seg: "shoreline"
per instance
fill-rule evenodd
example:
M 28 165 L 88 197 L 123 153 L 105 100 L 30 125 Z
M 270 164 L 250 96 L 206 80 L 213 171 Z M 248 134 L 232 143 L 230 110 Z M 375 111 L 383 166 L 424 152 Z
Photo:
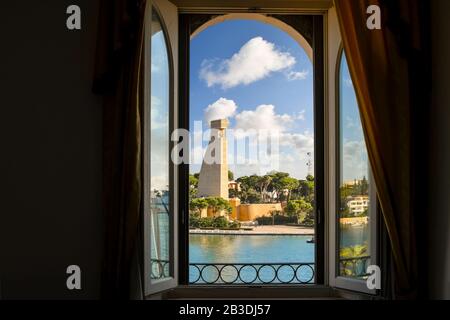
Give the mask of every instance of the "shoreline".
M 189 230 L 189 234 L 200 235 L 234 235 L 257 236 L 314 236 L 315 232 L 314 228 L 301 227 L 283 226 L 258 226 L 253 228 L 253 230 L 221 230 L 217 229 L 213 230 L 209 230 L 193 229 Z

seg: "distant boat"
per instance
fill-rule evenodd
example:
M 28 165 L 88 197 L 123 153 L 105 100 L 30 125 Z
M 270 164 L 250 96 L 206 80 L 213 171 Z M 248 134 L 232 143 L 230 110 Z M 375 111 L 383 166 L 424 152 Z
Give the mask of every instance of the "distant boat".
M 315 242 L 315 238 L 313 237 L 309 240 L 307 240 L 307 243 L 312 244 L 316 243 Z

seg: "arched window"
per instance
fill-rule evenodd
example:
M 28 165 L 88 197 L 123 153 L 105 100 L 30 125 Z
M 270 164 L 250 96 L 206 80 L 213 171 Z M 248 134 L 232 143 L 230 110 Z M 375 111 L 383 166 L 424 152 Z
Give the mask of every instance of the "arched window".
M 166 32 L 163 26 L 157 10 L 153 7 L 151 17 L 151 52 L 150 103 L 150 111 L 148 115 L 150 119 L 149 167 L 150 181 L 149 192 L 150 200 L 151 256 L 151 266 L 150 279 L 155 280 L 160 280 L 171 277 L 172 264 L 170 251 L 171 245 L 170 229 L 172 224 L 171 217 L 171 205 L 172 201 L 171 186 L 170 136 L 171 126 L 170 116 L 171 104 L 171 65 Z
M 282 16 L 276 17 L 253 13 L 234 13 L 221 16 L 193 17 L 190 24 L 189 53 L 189 126 L 201 143 L 191 146 L 191 154 L 195 156 L 189 166 L 190 182 L 189 252 L 188 256 L 189 270 L 187 285 L 269 285 L 273 284 L 312 285 L 323 283 L 323 219 L 318 218 L 323 211 L 323 132 L 323 89 L 321 81 L 323 55 L 320 49 L 322 20 L 301 14 L 291 20 Z M 215 149 L 223 151 L 220 165 L 204 161 Z M 230 210 L 212 210 L 219 198 L 230 202 Z M 212 133 L 202 140 L 210 128 L 221 132 L 219 140 Z M 248 241 L 241 237 L 259 233 L 258 241 Z M 285 226 L 283 234 L 275 225 Z M 306 226 L 300 232 L 295 224 Z
M 188 9 L 182 1 L 153 0 L 147 1 L 145 61 L 144 159 L 145 293 L 149 295 L 182 285 L 235 285 L 298 284 L 322 285 L 374 294 L 378 292 L 367 288 L 367 266 L 378 264 L 376 194 L 369 164 L 357 101 L 345 54 L 340 47 L 341 39 L 335 10 L 330 9 L 327 15 L 306 13 L 301 10 L 285 14 L 277 10 L 264 12 L 222 10 Z M 262 245 L 265 234 L 258 237 L 236 237 L 242 233 L 260 233 L 263 228 L 255 227 L 257 219 L 273 229 L 280 223 L 302 234 L 273 237 Z M 203 159 L 213 137 L 211 128 L 220 131 L 222 163 L 208 163 Z M 258 129 L 275 132 L 275 145 L 265 146 L 272 140 L 261 134 L 261 149 L 250 134 Z M 182 148 L 181 156 L 190 161 L 175 165 L 170 158 L 174 143 Z M 176 129 L 189 130 L 189 137 L 183 136 L 171 143 L 171 133 Z M 248 251 L 250 245 L 263 249 Z M 241 134 L 243 129 L 250 131 L 247 136 Z
M 356 94 L 350 74 L 345 54 L 342 49 L 338 67 L 338 107 L 337 144 L 338 148 L 337 171 L 337 182 L 338 186 L 337 195 L 337 253 L 337 276 L 339 277 L 363 280 L 367 279 L 367 267 L 374 264 L 373 239 L 374 234 L 372 227 L 375 222 L 375 213 L 373 207 L 375 200 L 368 157 Z

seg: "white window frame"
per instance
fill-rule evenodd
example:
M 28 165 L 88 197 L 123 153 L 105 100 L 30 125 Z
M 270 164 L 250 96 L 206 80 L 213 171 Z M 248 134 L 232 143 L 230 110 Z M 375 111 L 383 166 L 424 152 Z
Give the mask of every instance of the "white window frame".
M 328 163 L 326 170 L 327 182 L 326 198 L 328 202 L 324 205 L 328 208 L 328 255 L 329 259 L 328 268 L 329 283 L 331 287 L 342 289 L 373 295 L 377 295 L 377 290 L 372 290 L 368 288 L 365 280 L 351 278 L 339 276 L 337 271 L 339 267 L 337 232 L 338 225 L 337 221 L 338 211 L 337 203 L 339 188 L 339 184 L 337 180 L 338 173 L 337 171 L 339 159 L 337 157 L 340 145 L 339 139 L 336 135 L 338 131 L 339 107 L 339 91 L 340 65 L 343 52 L 342 45 L 342 39 L 339 27 L 337 15 L 334 7 L 328 11 L 327 42 L 326 54 L 327 58 L 326 81 L 327 85 L 326 94 L 327 118 L 326 132 L 328 151 Z M 369 189 L 370 203 L 370 243 L 371 265 L 379 265 L 378 248 L 378 221 L 377 198 L 376 188 L 371 170 L 369 168 L 370 191 Z
M 340 60 L 341 37 L 335 8 L 327 3 L 323 2 L 322 7 L 314 8 L 309 1 L 308 6 L 289 9 L 285 8 L 280 9 L 280 13 L 288 12 L 297 13 L 322 13 L 324 18 L 324 63 L 325 73 L 324 77 L 325 95 L 324 107 L 325 121 L 325 161 L 324 165 L 325 175 L 325 259 L 324 263 L 325 275 L 325 286 L 346 289 L 363 293 L 376 294 L 376 291 L 368 289 L 364 281 L 336 276 L 336 272 L 338 263 L 336 238 L 337 196 L 338 185 L 336 179 L 337 143 L 336 145 L 337 89 L 336 82 L 338 76 L 336 67 Z M 178 11 L 186 13 L 195 13 L 197 8 L 183 7 L 178 8 L 168 0 L 147 0 L 145 31 L 145 53 L 144 66 L 145 70 L 150 70 L 151 19 L 152 6 L 158 8 L 162 22 L 168 34 L 168 44 L 172 50 L 173 76 L 173 96 L 172 110 L 174 129 L 178 122 Z M 177 166 L 173 166 L 173 201 L 173 232 L 172 237 L 174 255 L 172 259 L 174 274 L 173 278 L 159 282 L 150 282 L 150 222 L 148 197 L 144 196 L 144 224 L 145 292 L 147 296 L 176 287 L 178 283 L 178 215 L 178 173 Z M 378 264 L 377 238 L 378 234 L 377 225 L 376 190 L 371 176 L 371 219 L 372 223 L 371 234 L 371 248 L 372 264 Z M 144 73 L 145 88 L 144 129 L 146 134 L 150 132 L 148 117 L 150 108 L 150 84 L 151 76 L 149 72 Z M 145 196 L 149 188 L 149 164 L 150 154 L 145 142 L 150 138 L 147 134 L 144 137 L 144 184 Z M 207 9 L 222 12 L 228 8 L 217 7 Z M 315 288 L 305 288 L 299 287 L 295 290 L 306 292 Z M 276 293 L 276 288 L 266 287 L 260 290 L 272 290 Z M 234 8 L 235 11 L 248 12 L 245 8 L 241 10 Z M 222 1 L 210 1 L 217 3 L 226 3 Z M 199 7 L 198 10 L 205 10 L 205 7 Z M 202 290 L 197 287 L 192 290 Z M 242 288 L 235 288 L 234 290 L 242 290 Z M 269 13 L 274 9 L 267 9 Z M 176 4 L 181 2 L 173 0 Z M 299 296 L 303 295 L 300 291 Z
M 168 46 L 168 52 L 170 64 L 171 98 L 170 112 L 172 125 L 172 129 L 176 129 L 178 122 L 178 8 L 167 0 L 147 0 L 145 11 L 145 26 L 144 37 L 145 41 L 144 56 L 144 101 L 143 122 L 144 134 L 143 138 L 144 168 L 144 270 L 144 289 L 145 296 L 147 296 L 173 288 L 178 285 L 178 193 L 174 191 L 178 190 L 178 170 L 177 166 L 171 165 L 171 181 L 173 185 L 170 186 L 172 207 L 171 218 L 171 232 L 170 236 L 171 246 L 171 277 L 160 280 L 152 280 L 150 276 L 151 272 L 151 224 L 150 201 L 149 197 L 151 188 L 150 183 L 150 144 L 151 124 L 149 120 L 151 117 L 151 71 L 151 49 L 152 27 L 152 12 L 154 7 L 157 11 L 166 37 L 166 43 Z

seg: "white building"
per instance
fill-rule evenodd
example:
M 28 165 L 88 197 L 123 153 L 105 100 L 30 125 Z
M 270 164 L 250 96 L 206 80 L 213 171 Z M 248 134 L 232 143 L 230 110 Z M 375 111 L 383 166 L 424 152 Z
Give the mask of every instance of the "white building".
M 369 207 L 369 197 L 367 196 L 358 196 L 354 197 L 351 197 L 347 205 L 351 213 L 355 216 L 359 215 L 365 212 Z

